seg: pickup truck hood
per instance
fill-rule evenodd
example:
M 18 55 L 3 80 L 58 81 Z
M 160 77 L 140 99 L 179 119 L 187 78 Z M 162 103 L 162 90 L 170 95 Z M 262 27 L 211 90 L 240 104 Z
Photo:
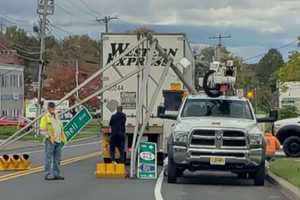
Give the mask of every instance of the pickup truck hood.
M 283 125 L 294 124 L 295 122 L 295 124 L 300 122 L 300 117 L 296 117 L 298 118 L 292 118 L 281 120 L 276 121 L 275 124 L 276 125 Z
M 202 117 L 193 118 L 195 117 L 191 118 L 183 118 L 178 120 L 174 128 L 175 131 L 190 131 L 191 129 L 198 128 L 231 128 L 236 129 L 236 128 L 245 130 L 252 133 L 261 133 L 261 132 L 258 128 L 257 124 L 255 120 L 241 119 L 230 118 Z

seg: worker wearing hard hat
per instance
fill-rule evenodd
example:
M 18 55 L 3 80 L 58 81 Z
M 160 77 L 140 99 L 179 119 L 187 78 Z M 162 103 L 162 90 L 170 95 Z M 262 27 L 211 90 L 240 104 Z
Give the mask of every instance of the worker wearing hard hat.
M 125 161 L 125 135 L 126 115 L 121 111 L 123 111 L 122 106 L 118 106 L 117 108 L 117 112 L 113 115 L 112 115 L 110 120 L 109 125 L 111 129 L 110 142 L 110 154 L 112 163 L 116 164 L 115 157 L 115 148 L 119 148 L 118 149 L 120 153 L 120 160 L 123 164 Z
M 266 144 L 266 159 L 269 161 L 273 158 L 276 152 L 276 151 L 280 150 L 280 143 L 276 137 L 274 136 L 273 135 L 270 131 L 266 131 L 264 137 Z
M 57 114 L 55 111 L 55 105 L 53 102 L 49 102 L 48 107 L 48 112 L 44 114 L 40 121 L 40 127 L 39 125 L 41 136 L 42 134 L 45 138 L 45 175 L 44 179 L 47 180 L 64 180 L 64 177 L 61 176 L 59 167 L 60 167 L 62 144 L 66 142 L 66 139 L 63 130 L 63 126 L 59 119 Z M 52 166 L 52 171 L 51 169 Z

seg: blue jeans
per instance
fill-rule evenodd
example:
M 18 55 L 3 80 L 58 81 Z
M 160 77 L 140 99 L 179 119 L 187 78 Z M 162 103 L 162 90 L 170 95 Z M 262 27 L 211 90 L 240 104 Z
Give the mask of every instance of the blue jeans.
M 46 139 L 45 144 L 45 164 L 44 168 L 45 176 L 49 176 L 51 173 L 51 166 L 52 168 L 52 173 L 54 177 L 59 176 L 60 176 L 60 169 L 59 169 L 61 157 L 61 153 L 62 147 L 61 143 L 56 143 L 52 144 L 49 139 Z

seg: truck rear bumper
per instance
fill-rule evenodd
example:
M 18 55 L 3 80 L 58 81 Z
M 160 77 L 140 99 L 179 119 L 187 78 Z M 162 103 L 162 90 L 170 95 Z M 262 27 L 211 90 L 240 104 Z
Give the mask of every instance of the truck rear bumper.
M 262 148 L 253 149 L 247 150 L 249 149 L 236 149 L 232 150 L 226 149 L 208 149 L 188 148 L 180 146 L 173 146 L 172 151 L 175 164 L 189 166 L 206 165 L 210 166 L 210 161 L 211 157 L 223 157 L 225 160 L 224 170 L 227 166 L 248 167 L 255 167 L 259 166 L 262 162 L 264 152 Z M 222 166 L 218 166 L 218 168 L 222 168 Z

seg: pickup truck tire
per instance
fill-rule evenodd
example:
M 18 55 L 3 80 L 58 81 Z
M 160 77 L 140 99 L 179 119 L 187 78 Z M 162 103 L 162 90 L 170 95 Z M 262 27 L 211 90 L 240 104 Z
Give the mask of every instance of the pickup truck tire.
M 300 157 L 300 137 L 296 136 L 292 136 L 288 137 L 284 142 L 283 145 L 283 149 L 285 153 L 288 157 Z
M 179 172 L 177 172 L 177 170 L 176 165 L 175 165 L 171 156 L 168 156 L 168 166 L 167 171 L 168 169 L 167 177 L 168 183 L 176 183 L 177 179 L 177 176 Z
M 254 184 L 257 186 L 263 186 L 265 181 L 265 161 L 263 161 L 261 165 L 258 168 L 254 175 Z

